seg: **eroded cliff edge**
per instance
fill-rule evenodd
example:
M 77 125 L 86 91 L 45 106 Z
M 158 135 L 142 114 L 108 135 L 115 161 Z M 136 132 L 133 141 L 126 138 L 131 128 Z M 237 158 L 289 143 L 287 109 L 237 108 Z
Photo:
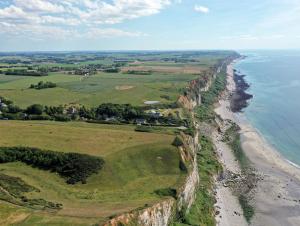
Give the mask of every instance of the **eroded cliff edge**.
M 194 116 L 194 108 L 202 104 L 201 99 L 201 92 L 209 90 L 212 82 L 220 71 L 236 58 L 238 56 L 234 55 L 219 61 L 217 65 L 207 72 L 196 79 L 190 82 L 184 94 L 179 97 L 178 102 L 180 105 L 188 111 L 191 117 L 191 122 L 194 128 L 196 128 L 193 136 L 182 133 L 181 136 L 183 139 L 183 145 L 179 147 L 181 159 L 188 167 L 188 173 L 182 186 L 178 190 L 176 198 L 167 198 L 152 206 L 119 215 L 108 221 L 103 225 L 108 226 L 131 225 L 152 226 L 165 226 L 170 224 L 179 215 L 185 214 L 191 207 L 195 200 L 196 193 L 199 183 L 199 173 L 197 161 L 197 153 L 200 148 L 199 141 L 198 123 Z

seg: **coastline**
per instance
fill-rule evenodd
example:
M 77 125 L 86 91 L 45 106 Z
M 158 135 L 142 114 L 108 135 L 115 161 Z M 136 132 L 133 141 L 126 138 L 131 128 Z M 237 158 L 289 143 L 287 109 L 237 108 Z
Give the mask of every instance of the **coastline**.
M 236 89 L 236 85 L 234 81 L 234 73 L 233 66 L 235 62 L 234 62 L 227 67 L 227 94 L 219 102 L 219 106 L 214 110 L 223 120 L 231 120 L 239 125 L 241 129 L 240 134 L 242 147 L 246 155 L 249 159 L 256 172 L 261 178 L 258 182 L 254 192 L 253 203 L 255 210 L 255 215 L 252 221 L 251 225 L 255 225 L 259 226 L 270 225 L 279 226 L 283 225 L 288 226 L 298 225 L 300 218 L 300 169 L 295 166 L 282 157 L 279 152 L 264 139 L 258 130 L 253 127 L 247 120 L 242 113 L 232 113 L 230 106 L 230 99 Z M 232 168 L 231 163 L 224 160 L 224 153 L 223 155 L 219 155 L 226 168 Z M 226 153 L 227 157 L 231 153 Z M 225 200 L 226 200 L 226 197 L 221 197 Z M 222 226 L 227 224 L 218 224 Z M 231 225 L 235 225 L 233 222 Z
M 215 131 L 212 135 L 212 137 L 219 159 L 223 166 L 224 174 L 229 174 L 233 173 L 237 175 L 241 175 L 241 170 L 239 164 L 234 155 L 231 149 L 223 140 L 222 132 L 223 134 L 228 126 L 226 123 L 227 120 L 234 121 L 234 115 L 231 109 L 231 101 L 232 93 L 230 90 L 235 90 L 236 86 L 233 76 L 227 76 L 227 85 L 226 90 L 222 97 L 220 98 L 218 106 L 215 108 L 215 112 L 223 119 L 225 125 L 222 125 L 220 129 L 221 133 L 219 131 Z M 216 217 L 217 226 L 247 226 L 248 224 L 245 219 L 242 209 L 239 203 L 238 197 L 235 196 L 231 188 L 224 185 L 224 180 L 217 180 L 216 183 L 215 193 L 216 195 L 216 200 L 215 209 L 220 212 Z M 232 63 L 227 68 L 227 74 L 229 74 L 229 69 L 232 69 Z

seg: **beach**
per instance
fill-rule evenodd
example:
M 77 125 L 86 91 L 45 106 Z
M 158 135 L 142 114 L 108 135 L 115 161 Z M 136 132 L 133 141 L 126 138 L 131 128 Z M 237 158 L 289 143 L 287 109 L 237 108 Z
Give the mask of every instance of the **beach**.
M 255 128 L 250 125 L 245 117 L 242 113 L 232 113 L 230 106 L 230 98 L 236 89 L 236 85 L 234 79 L 233 63 L 227 67 L 227 92 L 219 102 L 219 106 L 214 111 L 224 120 L 228 119 L 233 121 L 239 125 L 242 131 L 240 131 L 243 150 L 250 161 L 260 179 L 258 181 L 256 187 L 253 192 L 253 198 L 251 202 L 255 209 L 255 215 L 251 222 L 251 225 L 260 226 L 293 226 L 299 225 L 300 219 L 300 169 L 286 160 L 271 146 L 267 142 Z M 217 218 L 218 225 L 226 226 L 229 225 L 234 226 L 245 225 L 246 222 L 237 222 L 235 217 L 233 217 L 232 212 L 240 210 L 237 204 L 237 198 L 233 199 L 232 194 L 224 194 L 222 186 L 217 185 L 217 205 L 230 201 L 233 210 L 220 212 L 223 214 L 222 218 Z M 223 162 L 225 169 L 235 172 L 239 172 L 239 167 L 234 159 L 232 152 L 229 148 L 224 148 L 224 144 L 218 139 L 214 137 L 214 141 L 217 148 L 221 162 Z

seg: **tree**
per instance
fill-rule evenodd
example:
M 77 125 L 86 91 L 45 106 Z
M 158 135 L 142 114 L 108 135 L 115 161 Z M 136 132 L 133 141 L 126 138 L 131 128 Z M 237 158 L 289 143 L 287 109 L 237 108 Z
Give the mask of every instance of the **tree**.
M 23 110 L 19 107 L 15 105 L 11 104 L 9 105 L 8 106 L 8 112 L 11 113 L 17 113 L 22 111 Z
M 28 107 L 27 107 L 26 111 L 28 114 L 41 115 L 43 112 L 44 107 L 42 105 L 38 104 L 34 104 L 32 105 Z

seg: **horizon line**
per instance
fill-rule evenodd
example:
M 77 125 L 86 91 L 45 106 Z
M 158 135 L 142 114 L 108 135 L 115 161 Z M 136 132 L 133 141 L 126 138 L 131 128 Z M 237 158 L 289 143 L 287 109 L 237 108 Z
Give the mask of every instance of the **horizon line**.
M 129 52 L 174 52 L 195 51 L 278 51 L 282 50 L 282 51 L 286 50 L 291 51 L 300 51 L 300 49 L 296 48 L 297 49 L 287 48 L 268 48 L 262 49 L 264 48 L 244 49 L 216 49 L 210 48 L 212 49 L 160 49 L 162 50 L 156 49 L 147 49 L 141 50 L 143 49 L 137 50 L 139 49 L 115 50 L 18 50 L 4 51 L 0 50 L 0 54 L 7 53 L 60 53 L 81 52 Z

